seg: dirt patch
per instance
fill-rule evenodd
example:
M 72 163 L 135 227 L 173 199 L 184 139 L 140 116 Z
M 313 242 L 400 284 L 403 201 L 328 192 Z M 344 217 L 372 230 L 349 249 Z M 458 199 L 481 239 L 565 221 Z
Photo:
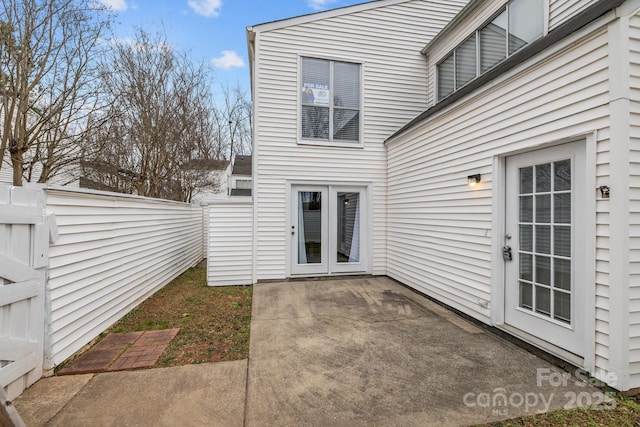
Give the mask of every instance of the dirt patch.
M 190 269 L 138 306 L 110 328 L 106 333 L 112 332 L 117 333 L 180 328 L 180 332 L 169 344 L 154 367 L 162 367 L 209 362 L 237 360 L 248 358 L 252 290 L 252 286 L 210 287 L 206 286 L 206 267 L 199 266 Z

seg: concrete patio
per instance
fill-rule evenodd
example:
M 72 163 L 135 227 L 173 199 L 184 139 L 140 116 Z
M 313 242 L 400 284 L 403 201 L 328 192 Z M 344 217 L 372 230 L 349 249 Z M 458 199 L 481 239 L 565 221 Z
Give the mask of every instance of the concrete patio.
M 359 278 L 346 280 L 324 280 L 259 284 L 254 287 L 250 360 L 168 368 L 47 378 L 40 381 L 13 402 L 27 425 L 79 426 L 152 425 L 287 426 L 371 425 L 384 426 L 467 425 L 515 417 L 527 413 L 556 409 L 571 403 L 571 397 L 587 394 L 595 399 L 600 391 L 576 380 L 554 366 L 469 322 L 387 278 Z

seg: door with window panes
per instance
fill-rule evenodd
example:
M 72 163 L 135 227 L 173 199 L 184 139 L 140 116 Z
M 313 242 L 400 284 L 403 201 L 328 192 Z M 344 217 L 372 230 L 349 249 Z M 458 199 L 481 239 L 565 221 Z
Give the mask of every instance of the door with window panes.
M 577 355 L 583 355 L 584 345 L 584 265 L 580 262 L 584 257 L 584 220 L 581 214 L 584 208 L 585 198 L 584 178 L 585 174 L 584 142 L 576 142 L 508 157 L 506 161 L 506 222 L 503 253 L 505 268 L 505 323 Z

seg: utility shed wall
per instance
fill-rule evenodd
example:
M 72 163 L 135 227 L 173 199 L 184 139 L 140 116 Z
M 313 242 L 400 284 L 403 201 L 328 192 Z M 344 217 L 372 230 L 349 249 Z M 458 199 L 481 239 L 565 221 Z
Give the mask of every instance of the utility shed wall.
M 597 140 L 595 159 L 586 171 L 595 176 L 596 185 L 609 185 L 610 117 L 609 80 L 609 58 L 607 24 L 614 17 L 610 14 L 517 67 L 392 141 L 388 144 L 388 275 L 486 323 L 491 323 L 491 304 L 497 304 L 492 293 L 492 258 L 500 255 L 492 245 L 492 196 L 495 183 L 493 166 L 496 156 L 568 139 L 583 140 L 589 134 Z M 596 204 L 596 332 L 596 366 L 608 369 L 609 349 L 609 201 L 598 200 Z M 482 174 L 482 183 L 473 190 L 467 186 L 467 175 Z M 587 196 L 595 199 L 595 191 Z
M 256 27 L 254 98 L 255 119 L 254 170 L 257 260 L 257 279 L 280 279 L 287 276 L 288 219 L 286 210 L 287 182 L 365 183 L 370 185 L 372 244 L 372 273 L 386 274 L 386 151 L 383 140 L 426 108 L 427 95 L 426 68 L 421 49 L 453 16 L 466 2 L 462 1 L 416 0 L 382 6 L 298 24 L 270 29 L 269 24 Z M 299 123 L 299 56 L 333 59 L 362 63 L 363 98 L 363 145 L 359 147 L 342 147 L 299 144 L 297 139 Z
M 253 203 L 249 201 L 236 201 L 232 200 L 213 203 L 208 206 L 209 217 L 208 222 L 207 281 L 209 286 L 248 285 L 253 284 L 253 246 L 254 242 L 253 229 Z
M 50 255 L 48 291 L 50 312 L 48 328 L 48 340 L 45 344 L 45 367 L 50 368 L 62 362 L 92 340 L 129 311 L 184 271 L 203 259 L 203 216 L 201 207 L 170 201 L 82 190 L 59 189 L 47 189 L 47 211 L 55 215 L 60 238 L 50 247 Z

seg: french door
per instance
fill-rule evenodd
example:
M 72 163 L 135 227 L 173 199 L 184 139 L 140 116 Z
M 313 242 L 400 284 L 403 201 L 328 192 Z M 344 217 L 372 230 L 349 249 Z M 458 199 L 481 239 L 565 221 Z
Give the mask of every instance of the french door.
M 291 243 L 291 274 L 296 275 L 305 275 L 360 272 L 366 272 L 365 224 L 366 214 L 366 190 L 362 187 L 338 186 L 316 186 L 294 185 L 292 189 L 291 199 L 292 203 L 290 231 Z
M 584 355 L 584 300 L 585 266 L 581 262 L 585 252 L 584 225 L 585 187 L 584 183 L 585 171 L 584 143 L 576 142 L 509 157 L 506 162 L 506 226 L 504 236 L 503 257 L 505 261 L 505 323 L 577 355 Z

